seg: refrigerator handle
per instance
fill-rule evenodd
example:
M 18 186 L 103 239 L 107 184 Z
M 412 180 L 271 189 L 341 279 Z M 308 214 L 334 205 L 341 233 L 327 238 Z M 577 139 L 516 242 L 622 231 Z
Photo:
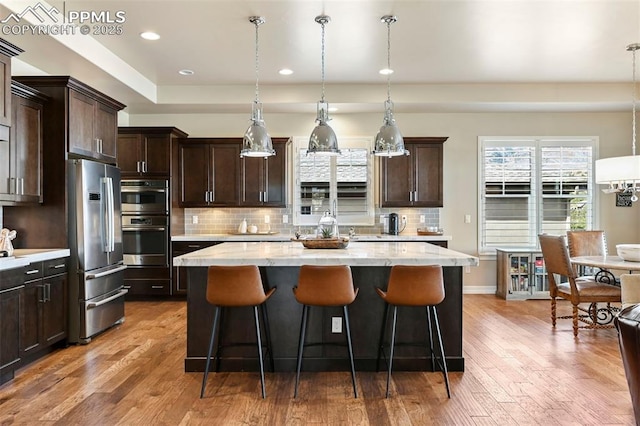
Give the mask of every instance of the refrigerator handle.
M 110 177 L 104 177 L 103 180 L 105 187 L 105 236 L 106 244 L 105 251 L 108 253 L 115 251 L 115 226 L 114 203 L 113 182 Z

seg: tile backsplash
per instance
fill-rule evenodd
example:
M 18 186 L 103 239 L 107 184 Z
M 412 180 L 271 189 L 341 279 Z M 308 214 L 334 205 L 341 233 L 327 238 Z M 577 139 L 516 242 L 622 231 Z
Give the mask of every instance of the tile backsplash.
M 242 220 L 246 219 L 248 225 L 257 225 L 259 232 L 270 231 L 293 235 L 298 227 L 291 224 L 292 219 L 291 208 L 186 208 L 185 213 L 185 234 L 219 234 L 236 232 Z M 429 226 L 439 226 L 440 208 L 400 208 L 396 209 L 384 208 L 376 208 L 375 217 L 393 212 L 407 216 L 407 224 L 404 233 L 415 234 L 417 228 Z M 380 234 L 384 228 L 377 218 L 374 226 L 354 226 L 356 234 Z M 346 234 L 350 226 L 340 226 L 340 232 Z M 302 226 L 303 231 L 311 232 L 313 226 Z M 289 223 L 283 223 L 283 215 L 288 215 Z M 425 223 L 420 223 L 420 215 L 425 215 Z M 269 224 L 265 223 L 265 216 L 269 216 Z

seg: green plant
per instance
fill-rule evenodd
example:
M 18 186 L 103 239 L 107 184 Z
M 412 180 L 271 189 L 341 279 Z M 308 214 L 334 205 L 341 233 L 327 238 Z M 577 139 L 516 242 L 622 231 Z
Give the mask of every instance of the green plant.
M 322 238 L 331 238 L 333 234 L 330 228 L 323 228 L 322 231 Z

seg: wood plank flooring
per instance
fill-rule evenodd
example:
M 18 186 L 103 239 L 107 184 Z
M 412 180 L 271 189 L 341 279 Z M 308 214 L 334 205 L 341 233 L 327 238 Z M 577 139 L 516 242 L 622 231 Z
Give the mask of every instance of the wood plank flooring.
M 581 330 L 578 340 L 573 339 L 570 320 L 560 320 L 556 331 L 550 327 L 549 301 L 505 301 L 490 295 L 464 295 L 464 348 L 466 372 L 450 374 L 452 398 L 447 400 L 441 373 L 396 372 L 392 377 L 392 397 L 384 399 L 386 373 L 357 373 L 360 398 L 353 399 L 349 372 L 302 373 L 298 399 L 293 399 L 294 373 L 267 373 L 267 400 L 261 400 L 258 373 L 210 373 L 205 399 L 199 399 L 202 373 L 184 373 L 186 306 L 184 302 L 126 302 L 126 322 L 108 331 L 85 346 L 74 346 L 54 353 L 20 370 L 13 381 L 0 387 L 0 424 L 161 425 L 201 424 L 214 425 L 345 425 L 502 425 L 531 424 L 558 425 L 634 425 L 634 418 L 615 330 Z M 560 303 L 560 307 L 569 311 L 569 305 Z

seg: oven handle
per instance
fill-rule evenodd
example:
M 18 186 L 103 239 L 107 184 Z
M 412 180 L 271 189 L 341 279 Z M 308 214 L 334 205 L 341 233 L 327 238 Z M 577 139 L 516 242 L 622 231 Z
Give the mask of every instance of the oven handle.
M 116 293 L 116 294 L 98 302 L 94 303 L 89 303 L 86 308 L 87 310 L 99 307 L 125 295 L 129 292 L 128 291 L 127 289 L 123 289 Z
M 87 275 L 85 279 L 88 280 L 99 278 L 113 274 L 124 270 L 127 269 L 127 265 L 123 265 L 116 268 L 106 271 L 94 274 L 88 275 Z
M 167 227 L 152 227 L 146 226 L 142 227 L 123 227 L 122 230 L 123 232 L 128 231 L 165 231 Z
M 144 189 L 142 189 L 122 187 L 120 192 L 137 193 L 150 192 L 165 193 L 167 189 L 161 188 L 157 189 L 144 187 L 139 187 Z

